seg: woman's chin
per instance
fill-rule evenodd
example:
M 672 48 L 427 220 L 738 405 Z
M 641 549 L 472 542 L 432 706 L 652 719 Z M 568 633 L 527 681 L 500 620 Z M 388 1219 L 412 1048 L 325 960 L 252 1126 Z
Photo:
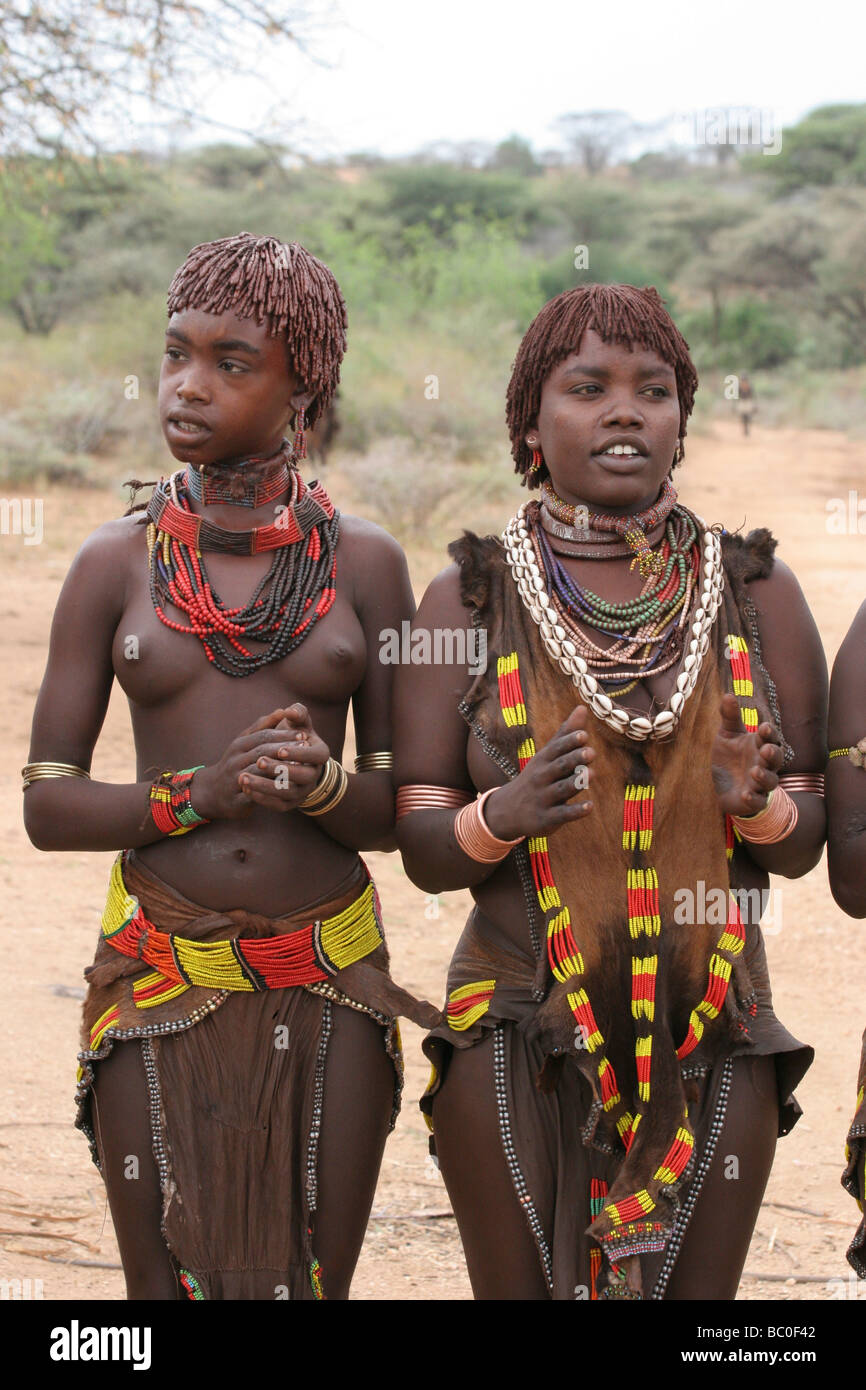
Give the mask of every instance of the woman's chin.
M 618 467 L 603 463 L 586 475 L 562 488 L 553 483 L 555 490 L 567 501 L 577 500 L 595 510 L 642 510 L 654 503 L 658 496 L 666 475 L 659 477 L 656 471 L 647 467 L 647 461 L 643 460 L 643 467 Z M 633 460 L 626 460 L 629 466 Z

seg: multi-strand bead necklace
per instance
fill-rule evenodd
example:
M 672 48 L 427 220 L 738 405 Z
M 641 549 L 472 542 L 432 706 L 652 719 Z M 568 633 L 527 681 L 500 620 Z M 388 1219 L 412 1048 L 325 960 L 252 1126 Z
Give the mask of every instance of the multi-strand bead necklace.
M 539 504 L 527 501 L 503 531 L 506 559 L 524 604 L 537 626 L 550 659 L 573 681 L 585 703 L 609 726 L 635 740 L 667 738 L 673 733 L 699 675 L 724 586 L 720 538 L 684 507 L 669 505 L 664 541 L 653 561 L 640 566 L 646 582 L 639 597 L 619 603 L 609 603 L 571 579 L 556 558 L 539 517 Z M 637 680 L 670 668 L 682 658 L 682 668 L 667 706 L 653 717 L 631 716 L 599 688 L 599 681 Z M 643 532 L 640 518 L 617 518 L 616 531 L 625 538 L 638 559 L 647 552 L 633 532 Z M 578 623 L 615 636 L 614 645 L 602 649 L 587 636 Z M 699 581 L 702 587 L 697 608 L 689 613 Z M 595 529 L 596 517 L 591 515 L 590 526 Z
M 205 501 L 238 501 L 227 494 L 213 497 L 191 480 L 194 475 L 181 470 L 157 486 L 147 508 L 147 539 L 151 596 L 158 619 L 175 632 L 195 635 L 201 641 L 209 661 L 228 676 L 243 677 L 290 654 L 310 632 L 317 621 L 327 613 L 334 601 L 339 517 L 324 489 L 317 483 L 309 488 L 294 469 L 286 468 L 285 487 L 289 489 L 288 503 L 279 513 L 275 523 L 245 531 L 226 530 L 193 511 L 189 497 L 200 495 Z M 205 551 L 251 555 L 274 551 L 273 563 L 245 605 L 227 609 L 209 582 L 202 555 Z M 169 603 L 187 615 L 188 624 L 174 622 L 165 611 Z M 254 653 L 245 642 L 261 643 L 263 649 Z M 274 479 L 265 482 L 264 491 L 271 492 Z M 260 499 L 245 504 L 261 505 Z
M 571 639 L 598 679 L 635 682 L 646 675 L 660 673 L 674 664 L 681 654 L 686 621 L 700 566 L 697 528 L 689 514 L 683 513 L 668 518 L 664 543 L 656 553 L 661 566 L 658 576 L 648 575 L 639 597 L 619 603 L 608 602 L 573 580 L 560 563 L 543 528 L 534 528 L 532 539 L 535 556 L 545 574 L 548 593 L 557 595 Z M 578 627 L 578 622 L 616 638 L 609 648 L 600 647 Z
M 542 526 L 561 541 L 572 543 L 565 552 L 587 558 L 609 558 L 633 555 L 632 568 L 637 562 L 642 577 L 659 574 L 664 566 L 662 556 L 650 546 L 646 535 L 665 523 L 675 506 L 677 494 L 668 478 L 663 481 L 659 497 L 653 505 L 637 515 L 625 516 L 608 513 L 592 513 L 590 525 L 579 525 L 577 507 L 560 499 L 548 478 L 541 484 L 540 517 Z

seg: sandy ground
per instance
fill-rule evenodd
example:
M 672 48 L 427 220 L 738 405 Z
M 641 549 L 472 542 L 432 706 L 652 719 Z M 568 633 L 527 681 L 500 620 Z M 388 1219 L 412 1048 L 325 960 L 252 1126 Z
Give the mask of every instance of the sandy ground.
M 5 731 L 1 770 L 0 871 L 4 970 L 0 979 L 0 1058 L 3 1104 L 0 1126 L 0 1277 L 41 1280 L 44 1299 L 123 1299 L 124 1283 L 102 1186 L 82 1136 L 70 1127 L 83 966 L 91 959 L 112 855 L 104 854 L 43 855 L 28 843 L 20 821 L 20 767 L 26 759 L 31 711 L 42 674 L 53 605 L 72 554 L 90 529 L 117 511 L 116 493 L 57 489 L 45 494 L 43 544 L 26 546 L 20 536 L 0 535 Z M 806 1115 L 780 1146 L 739 1294 L 740 1299 L 823 1299 L 854 1296 L 844 1252 L 856 1224 L 856 1207 L 839 1183 L 845 1134 L 853 1104 L 860 1035 L 865 1021 L 862 925 L 845 917 L 831 901 L 823 862 L 802 881 L 774 883 L 782 892 L 782 928 L 767 939 L 777 1012 L 794 1033 L 816 1046 L 817 1060 L 798 1092 Z M 825 527 L 827 500 L 864 486 L 864 447 L 830 432 L 758 430 L 746 441 L 724 421 L 709 436 L 689 440 L 687 464 L 678 479 L 683 498 L 709 520 L 771 526 L 803 587 L 832 659 L 865 591 L 862 537 L 830 535 Z M 352 1292 L 356 1300 L 470 1298 L 459 1239 L 442 1182 L 428 1158 L 425 1128 L 415 1103 L 427 1079 L 418 1030 L 408 1023 L 403 1029 L 407 1063 L 404 1113 L 386 1151 L 368 1234 Z M 407 880 L 396 856 L 371 855 L 382 898 L 397 980 L 424 998 L 440 999 L 446 965 L 467 913 L 468 893 L 449 894 L 432 903 Z M 127 781 L 131 765 L 131 738 L 125 705 L 115 697 L 94 760 L 95 776 Z M 431 547 L 410 558 L 419 590 L 444 561 Z M 459 517 L 468 524 L 504 524 L 506 510 Z M 338 503 L 342 496 L 331 474 L 328 480 Z

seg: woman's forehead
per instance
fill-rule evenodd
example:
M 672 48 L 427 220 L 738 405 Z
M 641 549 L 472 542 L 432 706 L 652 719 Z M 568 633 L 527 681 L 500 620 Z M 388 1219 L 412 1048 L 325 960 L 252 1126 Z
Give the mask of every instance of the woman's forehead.
M 673 366 L 650 347 L 637 341 L 606 341 L 593 330 L 587 329 L 577 347 L 559 362 L 551 371 L 550 376 L 567 376 L 583 368 L 636 372 L 649 371 L 675 375 Z

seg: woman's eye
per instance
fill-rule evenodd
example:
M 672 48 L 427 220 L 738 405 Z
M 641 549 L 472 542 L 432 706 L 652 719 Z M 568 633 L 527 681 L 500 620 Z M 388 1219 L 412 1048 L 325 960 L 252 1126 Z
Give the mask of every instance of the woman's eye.
M 657 394 L 657 398 L 663 398 L 669 396 L 669 391 L 667 387 L 659 386 L 654 386 L 647 389 L 650 391 Z
M 166 349 L 165 354 L 170 360 L 179 360 L 181 353 L 179 349 L 171 347 Z
M 229 374 L 237 374 L 245 372 L 247 369 L 244 365 L 236 362 L 228 361 L 220 363 L 220 367 L 225 370 L 229 371 Z
M 594 392 L 602 390 L 597 383 L 585 383 L 573 388 L 573 394 L 583 394 L 589 392 Z

